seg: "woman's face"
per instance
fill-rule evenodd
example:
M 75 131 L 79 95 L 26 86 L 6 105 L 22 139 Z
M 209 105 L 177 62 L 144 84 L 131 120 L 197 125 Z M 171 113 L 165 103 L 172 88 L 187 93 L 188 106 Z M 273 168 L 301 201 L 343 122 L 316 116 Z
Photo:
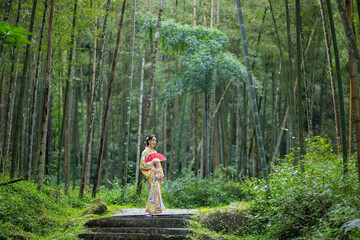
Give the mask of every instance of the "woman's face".
M 152 149 L 153 148 L 156 146 L 157 142 L 157 138 L 155 137 L 154 137 L 150 140 L 149 141 L 149 145 Z

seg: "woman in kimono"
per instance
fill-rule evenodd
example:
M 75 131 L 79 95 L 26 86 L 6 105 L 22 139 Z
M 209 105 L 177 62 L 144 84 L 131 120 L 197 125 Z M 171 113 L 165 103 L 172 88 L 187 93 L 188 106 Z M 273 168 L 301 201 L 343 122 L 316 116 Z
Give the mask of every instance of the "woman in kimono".
M 142 153 L 140 164 L 140 169 L 144 175 L 148 182 L 149 191 L 149 195 L 147 201 L 145 216 L 150 216 L 162 213 L 163 210 L 165 210 L 165 207 L 162 201 L 161 192 L 161 182 L 164 176 L 160 161 L 159 159 L 155 158 L 150 162 L 146 163 L 146 160 L 149 155 L 157 152 L 154 148 L 157 144 L 157 140 L 156 136 L 152 134 L 146 138 L 146 144 L 147 146 Z

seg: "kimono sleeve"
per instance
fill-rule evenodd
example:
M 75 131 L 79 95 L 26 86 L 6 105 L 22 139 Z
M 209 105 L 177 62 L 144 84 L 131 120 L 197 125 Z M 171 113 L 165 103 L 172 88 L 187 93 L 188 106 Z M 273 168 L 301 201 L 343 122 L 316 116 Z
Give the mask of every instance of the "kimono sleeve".
M 147 163 L 146 162 L 146 155 L 147 155 L 145 151 L 142 154 L 141 160 L 140 163 L 140 169 L 141 171 L 144 175 L 147 180 L 151 175 L 152 165 Z
M 163 170 L 161 166 L 162 165 L 160 165 L 156 172 L 156 177 L 155 175 L 156 179 L 157 179 L 161 181 L 163 180 L 164 176 Z

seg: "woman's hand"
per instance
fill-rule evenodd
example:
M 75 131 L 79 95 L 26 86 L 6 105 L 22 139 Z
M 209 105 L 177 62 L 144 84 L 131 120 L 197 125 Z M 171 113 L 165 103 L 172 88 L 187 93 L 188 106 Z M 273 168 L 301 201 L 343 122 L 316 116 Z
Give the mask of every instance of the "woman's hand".
M 158 158 L 154 158 L 152 161 L 152 164 L 156 167 L 160 161 Z

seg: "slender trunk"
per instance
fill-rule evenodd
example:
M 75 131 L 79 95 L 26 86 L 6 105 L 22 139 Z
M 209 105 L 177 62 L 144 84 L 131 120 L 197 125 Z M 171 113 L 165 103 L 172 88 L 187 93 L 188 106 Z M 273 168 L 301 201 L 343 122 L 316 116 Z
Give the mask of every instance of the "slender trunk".
M 240 147 L 241 149 L 240 142 L 241 127 L 240 110 L 240 105 L 241 107 L 240 98 L 240 88 L 239 91 L 235 91 L 236 95 L 236 109 L 235 107 L 236 115 L 236 120 L 235 118 L 236 123 L 236 127 L 235 129 L 236 135 L 235 142 L 236 140 L 235 155 L 235 168 L 237 175 L 238 176 L 241 171 L 241 166 L 239 162 L 240 161 L 241 163 L 240 156 Z
M 272 157 L 272 162 L 273 166 L 275 164 L 275 160 L 278 153 L 282 137 L 282 136 L 284 132 L 284 131 L 288 116 L 289 116 L 289 107 L 287 107 L 284 118 L 282 124 L 280 128 L 280 134 L 279 132 L 278 137 L 277 139 L 275 148 L 274 153 Z
M 290 107 L 290 117 L 289 115 L 290 122 L 290 126 L 291 126 L 288 131 L 288 133 L 290 140 L 290 147 L 293 147 L 292 136 L 293 138 L 293 128 L 295 125 L 294 119 L 295 115 L 294 110 L 294 104 L 293 83 L 293 79 L 292 54 L 292 44 L 291 37 L 290 24 L 290 20 L 289 5 L 288 0 L 285 0 L 286 12 L 286 20 L 287 34 L 288 54 L 288 82 L 287 80 L 288 86 L 287 85 L 288 93 L 288 104 Z
M 69 195 L 69 187 L 70 183 L 69 179 L 70 175 L 70 161 L 71 157 L 70 142 L 69 132 L 72 121 L 72 117 L 73 116 L 69 115 L 65 122 L 64 129 L 65 140 L 64 145 L 64 171 L 65 195 Z M 68 95 L 69 99 L 68 109 L 63 109 L 69 112 L 71 111 L 72 96 L 71 95 L 72 89 L 69 89 L 69 97 Z
M 301 12 L 300 7 L 300 0 L 296 0 L 296 60 L 298 85 L 297 88 L 297 102 L 298 132 L 298 146 L 300 150 L 300 154 L 299 159 L 301 161 L 301 165 L 303 168 L 302 160 L 303 162 L 303 157 L 305 153 L 304 145 L 303 140 L 304 142 L 303 135 L 303 121 L 302 88 L 302 74 L 300 65 L 302 61 L 301 53 L 300 24 L 301 19 L 300 16 Z
M 353 109 L 352 104 L 353 100 L 352 82 L 353 81 L 355 80 L 350 80 L 349 95 L 349 100 L 350 98 L 349 105 L 349 135 L 348 144 L 349 144 L 348 148 L 349 158 L 351 158 L 352 152 L 352 133 L 353 117 L 353 113 L 352 115 Z M 351 78 L 353 75 L 350 76 L 350 77 Z
M 206 10 L 207 4 L 207 0 L 204 0 L 204 27 L 208 26 L 207 25 L 206 19 L 207 9 Z
M 141 152 L 142 140 L 143 139 L 142 134 L 143 127 L 142 123 L 143 111 L 142 113 L 143 107 L 143 88 L 144 78 L 145 58 L 145 51 L 146 49 L 144 45 L 144 48 L 142 56 L 142 60 L 141 77 L 140 90 L 139 109 L 139 113 L 138 117 L 139 121 L 138 126 L 138 131 L 137 150 L 136 167 L 135 182 L 137 186 L 137 184 L 139 180 L 140 169 L 139 171 L 140 164 L 140 160 L 141 156 L 140 157 Z M 166 154 L 165 150 L 164 153 L 165 154 Z
M 348 42 L 349 52 L 349 59 L 350 79 L 352 86 L 352 93 L 353 95 L 352 104 L 354 112 L 355 129 L 356 133 L 357 152 L 360 152 L 360 116 L 358 103 L 357 88 L 357 84 L 355 76 L 357 76 L 358 81 L 360 77 L 360 58 L 356 40 L 354 34 L 353 28 L 353 24 L 351 16 L 352 9 L 351 8 L 351 2 L 348 0 L 346 0 L 346 11 L 345 9 L 343 1 L 337 0 L 340 14 L 341 16 Z M 358 179 L 360 184 L 360 154 L 357 154 L 357 159 Z M 346 160 L 344 158 L 344 166 L 347 166 Z M 347 172 L 347 167 L 345 167 L 345 172 Z
M 206 118 L 205 105 L 205 101 L 206 95 L 204 91 L 202 94 L 202 141 L 201 153 L 200 170 L 200 178 L 203 179 L 204 179 L 205 175 L 205 169 L 206 149 L 205 145 L 206 129 L 206 123 L 204 123 L 204 122 Z
M 328 36 L 328 32 L 326 22 L 324 9 L 322 0 L 319 0 L 320 7 L 323 26 L 324 36 L 326 46 L 326 50 L 328 62 L 328 66 L 330 75 L 330 80 L 332 92 L 333 102 L 335 121 L 336 133 L 337 141 L 337 145 L 338 153 L 340 154 L 342 150 L 341 149 L 341 141 L 339 125 L 338 112 L 337 102 L 335 84 L 334 79 L 334 75 L 332 59 L 329 39 Z
M 41 143 L 40 150 L 38 158 L 39 158 L 38 165 L 38 176 L 37 181 L 38 185 L 38 189 L 41 189 L 43 183 L 44 163 L 45 158 L 46 140 L 47 133 L 48 117 L 48 105 L 50 93 L 50 82 L 51 60 L 52 38 L 54 11 L 55 0 L 51 0 L 49 20 L 48 36 L 47 43 L 47 49 L 46 66 L 45 75 L 44 98 L 44 103 L 42 116 L 41 135 Z
M 332 8 L 330 0 L 326 0 L 327 7 L 328 11 L 330 27 L 331 31 L 334 53 L 336 70 L 336 74 L 338 86 L 338 93 L 340 116 L 341 137 L 342 147 L 344 170 L 345 174 L 347 171 L 347 166 L 348 156 L 346 142 L 346 126 L 345 122 L 344 97 L 342 87 L 343 86 L 341 77 L 340 60 L 338 50 L 337 40 L 336 36 L 335 27 L 332 11 Z
M 217 24 L 219 24 L 220 12 L 220 0 L 218 0 L 217 3 Z
M 352 98 L 351 100 L 353 108 L 354 120 L 355 124 L 356 140 L 356 149 L 359 154 L 360 150 L 360 118 L 358 101 L 357 88 L 356 77 L 356 73 L 354 65 L 354 61 L 351 54 L 349 54 L 349 61 L 350 77 L 350 81 L 352 93 Z M 357 156 L 357 163 L 356 163 L 358 171 L 358 178 L 360 184 L 360 158 L 358 153 Z
M 65 143 L 64 144 L 65 148 L 64 159 L 64 172 L 65 190 L 65 194 L 68 195 L 69 186 L 69 182 L 70 160 L 71 156 L 70 155 L 71 151 L 69 151 L 69 134 L 67 134 L 68 129 L 70 126 L 70 121 L 68 121 L 67 114 L 71 109 L 69 102 L 70 92 L 70 86 L 72 71 L 72 65 L 74 54 L 74 50 L 75 28 L 76 24 L 77 4 L 77 0 L 76 0 L 74 6 L 74 7 L 71 38 L 70 45 L 68 70 L 67 75 L 66 83 L 65 98 L 62 123 L 62 128 L 60 129 L 59 146 L 58 146 L 60 151 L 62 147 L 62 137 L 64 133 L 64 139 Z
M 193 113 L 194 117 L 194 164 L 195 176 L 199 175 L 198 174 L 198 151 L 198 140 L 197 136 L 198 130 L 198 106 L 197 108 L 198 102 L 198 94 L 196 90 L 194 93 L 193 109 L 194 109 Z M 195 28 L 196 26 L 196 0 L 193 0 L 193 24 Z
M 247 45 L 244 25 L 242 11 L 240 3 L 240 0 L 236 0 L 237 4 L 238 14 L 242 40 L 244 55 L 245 60 L 246 64 L 248 81 L 252 106 L 254 121 L 255 122 L 257 139 L 261 163 L 263 174 L 263 176 L 266 180 L 268 183 L 268 173 L 263 142 L 261 129 L 258 111 L 256 102 L 256 98 L 254 86 L 251 73 L 250 64 Z
M 195 28 L 196 24 L 196 0 L 193 0 L 193 25 Z
M 158 49 L 159 41 L 161 26 L 162 20 L 161 22 L 163 10 L 164 0 L 160 0 L 159 12 L 158 15 L 157 24 L 157 28 L 155 36 L 154 50 L 152 54 L 151 72 L 149 82 L 149 86 L 148 93 L 147 97 L 148 97 L 146 105 L 146 111 L 145 116 L 146 122 L 146 126 L 145 131 L 146 129 L 146 136 L 150 129 L 150 123 L 151 117 L 150 119 L 151 106 L 154 90 L 155 71 L 156 65 L 156 60 Z
M 164 110 L 163 127 L 163 154 L 166 155 L 167 153 L 167 105 L 166 105 Z M 163 168 L 166 170 L 166 162 L 164 162 Z
M 321 89 L 322 89 L 321 102 L 322 103 L 321 108 L 321 135 L 325 134 L 324 133 L 325 121 L 325 115 L 327 107 L 326 104 L 327 101 L 326 100 L 327 95 L 328 77 L 327 71 L 324 68 L 323 73 L 324 85 Z
M 72 24 L 70 45 L 69 54 L 68 64 L 67 75 L 65 86 L 65 96 L 63 108 L 63 115 L 59 132 L 58 150 L 61 151 L 63 144 L 64 132 L 66 132 L 65 123 L 67 119 L 68 111 L 69 92 L 71 80 L 72 67 L 74 48 L 75 31 L 77 10 L 77 0 L 75 0 L 73 13 L 73 17 Z M 65 133 L 65 138 L 68 138 L 68 137 Z M 65 142 L 69 141 L 67 140 L 69 139 L 65 139 Z
M 214 16 L 214 0 L 211 0 L 211 9 L 210 24 L 210 28 L 213 28 Z
M 275 32 L 276 34 L 278 47 L 280 52 L 281 62 L 283 62 L 283 57 L 282 46 L 279 35 L 277 26 L 275 16 L 273 11 L 272 4 L 271 0 L 269 0 L 270 11 L 271 11 L 272 16 L 274 24 Z
M 16 154 L 17 151 L 20 151 L 24 148 L 21 145 L 22 116 L 26 109 L 24 108 L 25 98 L 25 90 L 27 89 L 28 67 L 30 52 L 30 44 L 27 43 L 24 57 L 24 61 L 22 74 L 20 82 L 20 90 L 18 104 L 16 108 L 15 115 L 13 118 L 15 124 L 14 128 L 15 132 L 14 136 L 13 147 L 12 162 L 16 163 L 15 162 L 17 158 L 20 164 L 20 158 Z M 31 18 L 29 28 L 29 32 L 32 33 L 33 29 L 35 16 L 37 3 L 37 0 L 34 0 L 33 3 Z M 15 167 L 20 167 L 15 164 L 10 173 L 10 177 L 13 178 L 15 174 Z M 19 1 L 18 14 L 17 18 L 17 22 L 19 22 L 21 1 Z M 32 34 L 28 34 L 28 41 L 32 41 Z
M 129 62 L 128 89 L 127 94 L 128 92 L 126 104 L 127 102 L 127 121 L 126 119 L 127 131 L 126 129 L 127 135 L 125 145 L 124 169 L 124 173 L 122 182 L 123 192 L 123 199 L 125 199 L 126 195 L 127 172 L 128 161 L 129 155 L 130 137 L 131 129 L 131 108 L 132 90 L 132 86 L 134 70 L 133 64 L 134 54 L 135 32 L 135 18 L 136 4 L 136 0 L 132 0 L 132 8 L 131 23 L 130 44 L 130 54 L 129 52 L 130 57 Z
M 102 129 L 100 138 L 100 142 L 98 155 L 97 176 L 100 176 L 99 175 L 100 168 L 102 164 L 103 158 L 103 156 L 106 134 L 107 125 L 111 100 L 114 81 L 115 75 L 116 62 L 120 43 L 120 38 L 123 22 L 124 11 L 125 9 L 126 4 L 126 0 L 123 0 L 122 10 L 119 25 L 115 47 L 114 57 L 112 65 L 112 69 L 109 82 L 108 93 L 105 107 L 104 112 L 104 116 L 102 124 Z M 95 197 L 97 189 L 98 181 L 98 177 L 95 180 L 92 193 L 93 197 Z
M 79 196 L 82 197 L 84 189 L 90 184 L 90 180 L 91 164 L 93 139 L 94 139 L 93 133 L 94 129 L 93 128 L 94 124 L 95 106 L 94 101 L 98 86 L 98 77 L 96 76 L 100 76 L 100 73 L 97 74 L 97 42 L 98 44 L 97 35 L 97 28 L 98 28 L 97 24 L 98 22 L 97 13 L 96 14 L 95 20 L 94 43 L 94 49 L 92 65 L 92 77 L 91 90 L 89 102 L 88 106 L 90 111 L 88 115 L 89 119 L 87 121 L 86 132 L 85 145 L 85 149 L 83 158 L 80 187 Z M 97 3 L 97 2 L 95 2 L 95 8 L 97 12 Z M 105 17 L 106 22 L 107 17 Z M 104 25 L 105 27 L 105 21 Z
M 36 134 L 35 135 L 37 125 L 37 121 L 36 121 L 38 113 L 38 100 L 37 102 L 38 96 L 39 80 L 41 56 L 42 56 L 42 44 L 44 36 L 43 31 L 44 33 L 44 28 L 46 20 L 47 4 L 47 0 L 46 0 L 44 4 L 44 10 L 41 28 L 40 33 L 39 45 L 38 49 L 38 53 L 36 61 L 36 69 L 33 82 L 34 82 L 34 90 L 33 100 L 32 98 L 33 105 L 31 111 L 32 120 L 31 121 L 32 124 L 30 128 L 30 132 L 29 136 L 30 140 L 29 159 L 26 178 L 24 179 L 30 179 L 32 170 L 33 155 L 38 151 L 34 145 L 34 142 Z

